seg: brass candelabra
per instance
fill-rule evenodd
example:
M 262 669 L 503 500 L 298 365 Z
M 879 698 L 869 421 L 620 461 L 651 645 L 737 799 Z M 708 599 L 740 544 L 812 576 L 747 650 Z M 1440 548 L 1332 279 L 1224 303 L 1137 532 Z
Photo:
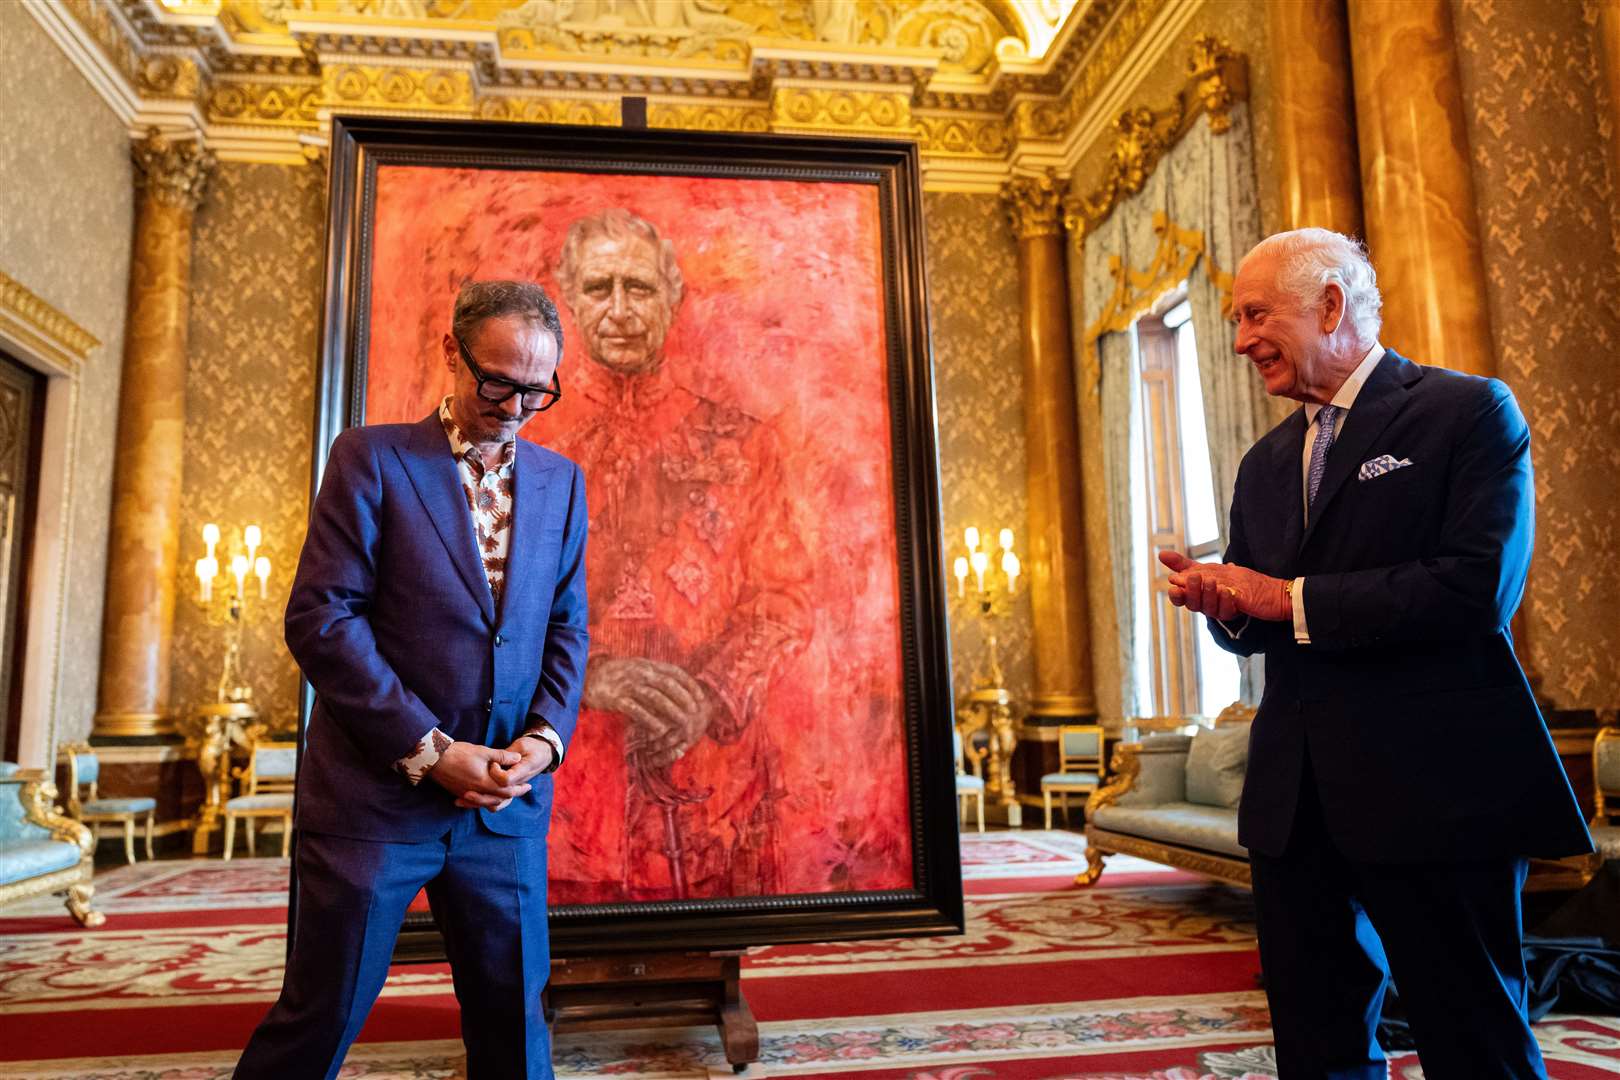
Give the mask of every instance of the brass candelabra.
M 1022 567 L 1014 548 L 1014 534 L 1010 528 L 1001 528 L 998 536 L 1000 551 L 999 566 L 993 568 L 991 551 L 981 548 L 981 536 L 977 527 L 967 527 L 963 535 L 966 554 L 955 557 L 952 570 L 957 583 L 953 605 L 960 615 L 981 621 L 988 644 L 988 671 L 975 666 L 973 686 L 957 711 L 957 729 L 961 737 L 964 757 L 975 773 L 984 777 L 990 804 L 1004 808 L 1008 825 L 1021 826 L 1021 809 L 1010 767 L 1017 744 L 1011 701 L 999 655 L 998 623 L 1011 613 Z M 974 736 L 982 730 L 987 734 L 984 747 L 977 747 Z

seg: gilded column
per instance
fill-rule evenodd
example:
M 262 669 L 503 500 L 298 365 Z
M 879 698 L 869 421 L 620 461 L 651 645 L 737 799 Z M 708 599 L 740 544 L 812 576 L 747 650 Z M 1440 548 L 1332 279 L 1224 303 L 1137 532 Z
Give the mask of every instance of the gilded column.
M 1349 0 L 1349 20 L 1366 234 L 1384 298 L 1384 342 L 1417 360 L 1480 375 L 1493 375 L 1496 366 L 1486 303 L 1487 291 L 1449 0 Z
M 169 698 L 170 656 L 177 579 L 192 225 L 213 158 L 197 141 L 173 142 L 153 130 L 132 148 L 138 193 L 119 408 L 98 703 L 94 736 L 149 736 L 173 731 Z
M 1611 131 L 1607 143 L 1610 153 L 1610 177 L 1614 200 L 1620 204 L 1620 0 L 1601 0 L 1598 10 L 1597 35 L 1607 90 Z M 1611 208 L 1620 212 L 1620 206 Z
M 1013 178 L 1001 191 L 1018 240 L 1028 473 L 1029 577 L 1033 615 L 1035 684 L 1029 719 L 1038 724 L 1096 716 L 1086 598 L 1085 551 L 1079 449 L 1061 207 L 1062 187 L 1051 172 L 1039 176 Z
M 1316 226 L 1360 236 L 1363 227 L 1354 117 L 1354 97 L 1345 0 L 1273 0 L 1268 6 L 1273 78 L 1273 111 L 1283 229 Z

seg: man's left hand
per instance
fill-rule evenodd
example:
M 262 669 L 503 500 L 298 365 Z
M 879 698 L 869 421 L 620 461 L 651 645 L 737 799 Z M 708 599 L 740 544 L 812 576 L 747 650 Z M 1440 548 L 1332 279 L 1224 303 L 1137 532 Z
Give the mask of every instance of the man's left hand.
M 1292 618 L 1291 602 L 1282 579 L 1267 576 L 1242 566 L 1222 563 L 1199 563 L 1176 551 L 1161 551 L 1158 558 L 1170 571 L 1168 596 L 1173 604 L 1224 622 L 1241 614 L 1269 621 L 1286 621 Z
M 491 777 L 504 787 L 526 783 L 549 768 L 555 755 L 552 746 L 544 740 L 521 736 L 505 749 L 520 755 L 521 759 L 517 764 L 507 767 L 492 763 L 489 770 Z M 498 812 L 511 803 L 508 798 L 492 808 Z M 456 805 L 466 808 L 471 808 L 475 805 L 458 799 Z

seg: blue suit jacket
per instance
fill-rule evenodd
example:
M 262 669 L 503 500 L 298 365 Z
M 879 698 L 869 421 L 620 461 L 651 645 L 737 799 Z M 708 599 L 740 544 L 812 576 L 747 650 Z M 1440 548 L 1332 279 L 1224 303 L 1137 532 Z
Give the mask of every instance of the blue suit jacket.
M 574 462 L 522 440 L 517 441 L 513 527 L 503 602 L 497 612 L 476 550 L 472 520 L 445 433 L 436 413 L 417 423 L 346 429 L 333 443 L 284 619 L 287 645 L 317 694 L 298 781 L 296 812 L 299 829 L 370 840 L 421 841 L 442 835 L 463 810 L 430 778 L 415 787 L 391 767 L 436 725 L 452 738 L 505 748 L 537 717 L 549 722 L 567 745 L 576 722 L 588 647 L 584 554 L 587 529 L 584 481 Z M 544 835 L 550 824 L 552 777 L 539 776 L 529 793 L 499 812 L 477 811 L 492 831 L 508 835 Z
M 1291 832 L 1304 762 L 1309 759 L 1331 836 L 1352 860 L 1397 862 L 1517 856 L 1560 856 L 1590 851 L 1590 837 L 1534 698 L 1516 660 L 1508 626 L 1523 594 L 1534 534 L 1529 430 L 1509 390 L 1500 382 L 1415 364 L 1389 351 L 1363 386 L 1332 447 L 1308 528 L 1304 523 L 1302 456 L 1306 425 L 1303 408 L 1267 434 L 1244 456 L 1235 487 L 1226 560 L 1281 578 L 1305 577 L 1304 598 L 1311 645 L 1296 645 L 1291 623 L 1250 621 L 1236 641 L 1208 619 L 1218 643 L 1237 654 L 1266 653 L 1266 687 L 1250 736 L 1250 756 L 1239 816 L 1240 842 L 1262 854 L 1281 855 Z M 1413 464 L 1365 480 L 1357 479 L 1361 464 L 1386 453 Z

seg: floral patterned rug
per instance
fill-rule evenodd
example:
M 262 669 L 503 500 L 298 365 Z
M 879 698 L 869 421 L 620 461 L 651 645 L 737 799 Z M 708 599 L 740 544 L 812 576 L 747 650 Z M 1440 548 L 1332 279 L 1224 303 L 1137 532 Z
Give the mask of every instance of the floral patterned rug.
M 755 950 L 746 960 L 744 990 L 761 1025 L 762 1057 L 743 1077 L 862 1077 L 868 1080 L 1272 1080 L 1276 1074 L 1247 893 L 1189 875 L 1113 858 L 1098 888 L 1076 888 L 1071 878 L 1084 863 L 1083 838 L 1067 832 L 965 834 L 969 924 L 964 936 Z M 101 930 L 81 931 L 46 900 L 6 908 L 0 917 L 0 1080 L 224 1080 L 239 1048 L 278 991 L 284 942 L 286 861 L 277 859 L 164 861 L 119 868 L 98 878 L 98 903 L 110 918 Z M 461 1062 L 456 1005 L 445 966 L 396 967 L 342 1074 L 345 1079 L 457 1078 Z M 555 1058 L 559 1077 L 707 1078 L 732 1076 L 713 1028 L 560 1035 Z M 1620 1076 L 1620 1021 L 1562 1016 L 1537 1026 L 1553 1080 Z M 1410 1055 L 1393 1062 L 1398 1080 L 1416 1080 L 1422 1073 Z

